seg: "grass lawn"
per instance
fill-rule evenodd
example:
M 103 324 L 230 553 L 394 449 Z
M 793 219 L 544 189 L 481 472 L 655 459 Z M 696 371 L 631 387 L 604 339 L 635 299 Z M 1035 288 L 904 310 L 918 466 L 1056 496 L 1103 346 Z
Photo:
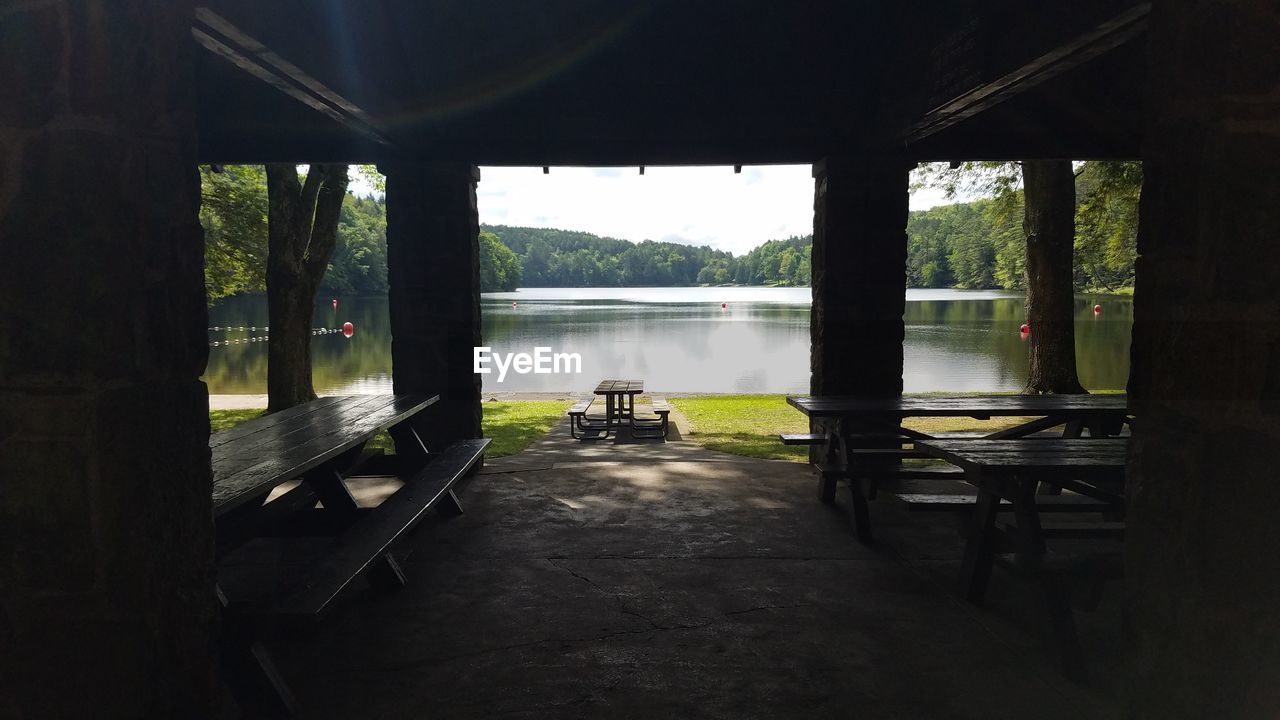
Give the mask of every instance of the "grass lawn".
M 499 457 L 518 453 L 550 430 L 555 423 L 563 419 L 568 408 L 572 405 L 572 401 L 548 400 L 531 401 L 502 401 L 482 403 L 484 434 L 494 440 L 486 454 L 489 457 Z
M 785 395 L 708 395 L 682 398 L 670 398 L 670 402 L 688 419 L 691 429 L 688 439 L 710 449 L 751 457 L 808 462 L 808 448 L 803 446 L 783 446 L 777 436 L 781 433 L 805 433 L 809 431 L 807 417 L 786 403 Z M 1025 422 L 1031 418 L 1008 417 L 984 421 L 967 418 L 912 418 L 905 423 L 907 427 L 928 433 L 974 431 L 993 431 Z
M 486 457 L 498 457 L 518 453 L 549 430 L 555 422 L 562 419 L 571 401 L 547 401 L 483 402 L 483 427 L 485 435 L 494 440 L 486 453 Z M 259 409 L 242 410 L 215 410 L 210 412 L 211 428 L 214 432 L 227 429 L 240 423 L 260 416 L 264 412 Z M 393 446 L 386 433 L 380 433 L 366 447 L 393 450 Z
M 234 409 L 230 410 L 210 410 L 210 423 L 212 433 L 228 429 L 243 422 L 253 419 L 262 415 L 264 411 L 260 409 Z

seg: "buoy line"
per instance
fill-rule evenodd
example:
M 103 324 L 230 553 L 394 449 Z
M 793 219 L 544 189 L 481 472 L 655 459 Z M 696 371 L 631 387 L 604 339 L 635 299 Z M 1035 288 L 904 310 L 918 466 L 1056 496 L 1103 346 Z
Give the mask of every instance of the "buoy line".
M 268 341 L 269 335 L 230 339 L 210 342 L 208 346 L 212 348 Z M 225 332 L 247 331 L 256 332 L 257 330 L 268 331 L 268 327 L 258 328 L 254 326 L 243 327 L 227 326 L 217 326 L 207 329 L 211 332 Z M 311 335 L 315 336 L 335 334 L 344 334 L 344 328 L 312 328 Z

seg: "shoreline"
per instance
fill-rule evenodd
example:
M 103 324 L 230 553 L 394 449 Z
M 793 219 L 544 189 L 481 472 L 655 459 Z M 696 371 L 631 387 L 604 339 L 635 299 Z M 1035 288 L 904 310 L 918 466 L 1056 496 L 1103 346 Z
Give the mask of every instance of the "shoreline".
M 581 391 L 541 392 L 525 392 L 511 391 L 483 392 L 481 398 L 482 402 L 510 401 L 545 401 L 552 400 L 573 401 L 590 394 L 590 389 Z M 266 394 L 209 394 L 209 409 L 214 410 L 266 409 L 268 397 Z M 680 392 L 646 391 L 645 395 L 651 396 L 655 394 L 665 398 L 674 398 L 715 395 L 775 395 L 798 394 L 802 395 L 808 393 L 748 393 Z

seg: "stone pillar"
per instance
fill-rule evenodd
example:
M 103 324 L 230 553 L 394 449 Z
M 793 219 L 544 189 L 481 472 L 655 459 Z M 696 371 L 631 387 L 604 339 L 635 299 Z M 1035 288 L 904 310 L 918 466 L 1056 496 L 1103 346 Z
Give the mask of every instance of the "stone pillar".
M 19 0 L 0 12 L 0 318 L 0 717 L 206 717 L 212 712 L 215 606 L 207 391 L 200 378 L 207 360 L 206 312 L 195 144 L 192 6 L 180 1 L 43 2 Z
M 481 344 L 479 292 L 478 217 L 476 196 L 479 168 L 468 164 L 396 163 L 380 168 L 387 176 L 387 228 L 390 319 L 392 334 L 393 380 L 395 393 L 439 393 L 441 402 L 423 415 L 416 428 L 430 450 L 436 450 L 457 439 L 481 437 L 480 376 L 473 373 L 473 348 Z
M 815 190 L 812 274 L 811 343 L 811 394 L 819 395 L 900 396 L 902 384 L 909 163 L 897 155 L 861 156 L 834 156 L 814 165 Z
M 1272 0 L 1209 3 L 1172 0 L 1152 5 L 1144 167 L 1130 392 L 1136 415 L 1129 465 L 1129 509 L 1126 543 L 1126 618 L 1130 645 L 1129 684 L 1131 718 L 1274 718 L 1280 705 L 1280 535 L 1280 487 L 1275 450 L 1280 447 L 1280 56 L 1280 7 Z M 1200 52 L 1207 48 L 1230 48 L 1229 52 Z

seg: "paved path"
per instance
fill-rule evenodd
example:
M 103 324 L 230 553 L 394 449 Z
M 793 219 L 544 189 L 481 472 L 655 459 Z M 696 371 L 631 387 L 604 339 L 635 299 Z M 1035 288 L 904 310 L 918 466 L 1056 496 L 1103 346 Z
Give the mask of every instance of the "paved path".
M 386 596 L 360 590 L 310 640 L 277 642 L 278 660 L 306 706 L 303 718 L 482 718 L 502 716 L 537 718 L 1105 718 L 1119 715 L 1099 694 L 1071 685 L 1052 670 L 1034 638 L 1022 638 L 960 600 L 928 570 L 905 562 L 891 549 L 870 550 L 852 542 L 842 513 L 816 502 L 813 478 L 803 464 L 740 458 L 705 450 L 689 442 L 577 444 L 563 424 L 523 454 L 493 461 L 460 492 L 465 516 L 426 523 L 402 549 L 409 586 Z

